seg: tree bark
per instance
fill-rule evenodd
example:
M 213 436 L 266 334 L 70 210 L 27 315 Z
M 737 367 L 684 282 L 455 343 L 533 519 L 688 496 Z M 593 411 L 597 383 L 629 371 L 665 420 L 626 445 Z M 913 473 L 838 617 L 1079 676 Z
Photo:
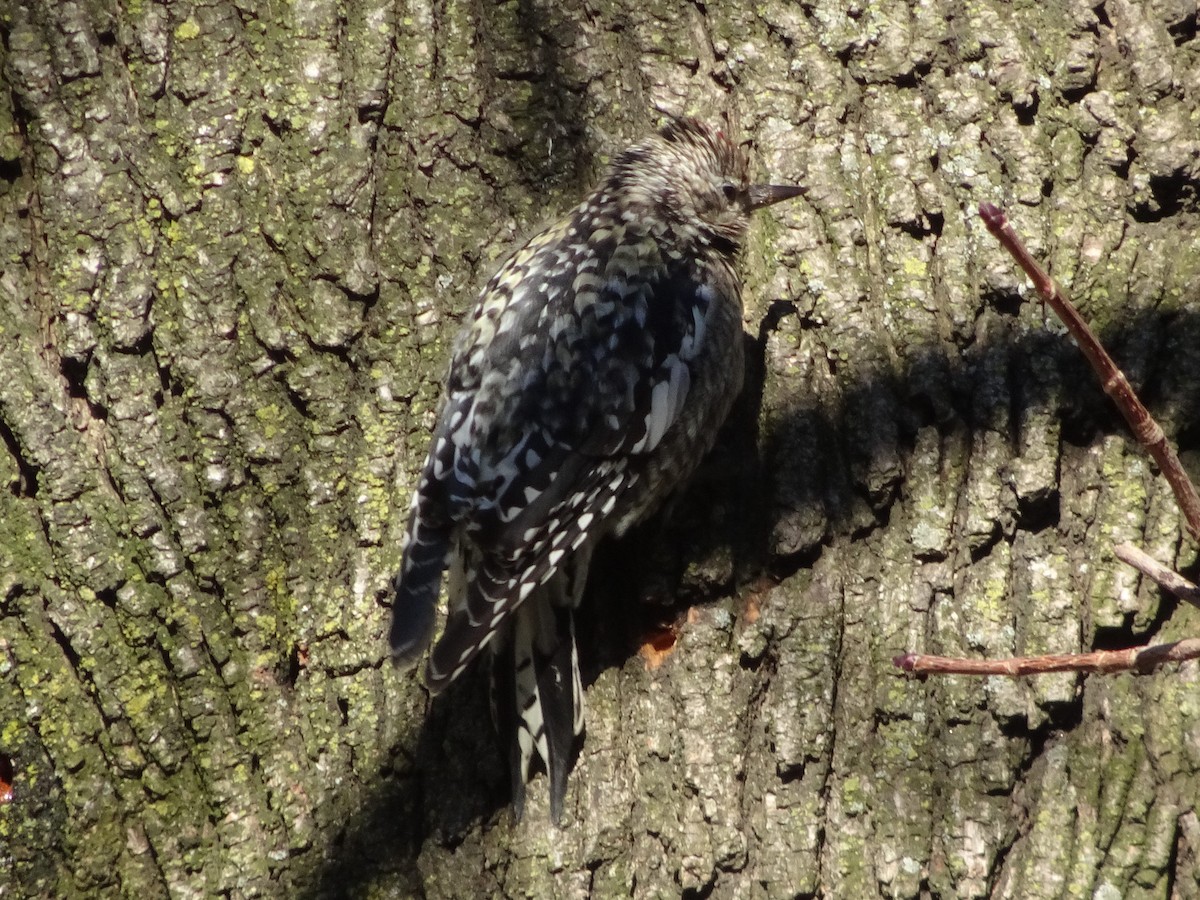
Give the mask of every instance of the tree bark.
M 22 1 L 0 15 L 0 438 L 0 776 L 11 770 L 14 797 L 0 811 L 0 894 L 186 896 L 1200 897 L 1200 667 L 1190 662 L 1149 676 L 908 680 L 890 662 L 901 651 L 994 656 L 1110 648 L 1200 635 L 1200 611 L 1167 598 L 1112 555 L 1124 540 L 1193 575 L 1197 560 L 1166 485 L 1129 435 L 1059 325 L 1025 302 L 1021 277 L 973 214 L 980 200 L 996 201 L 1088 317 L 1193 469 L 1200 442 L 1200 49 L 1195 3 L 1166 0 L 1014 6 L 1006 2 L 689 4 L 216 2 L 191 4 Z M 809 186 L 806 197 L 758 215 L 744 259 L 749 386 L 711 461 L 672 512 L 600 558 L 582 619 L 588 717 L 562 830 L 550 826 L 544 777 L 533 781 L 524 820 L 513 823 L 482 679 L 472 675 L 432 702 L 416 677 L 386 664 L 387 589 L 454 332 L 502 253 L 582 197 L 612 153 L 655 126 L 659 109 L 698 115 L 751 142 L 759 173 Z

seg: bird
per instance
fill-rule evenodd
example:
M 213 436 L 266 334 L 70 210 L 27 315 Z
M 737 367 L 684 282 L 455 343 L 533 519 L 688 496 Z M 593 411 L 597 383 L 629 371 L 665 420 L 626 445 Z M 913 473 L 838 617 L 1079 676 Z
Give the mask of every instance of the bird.
M 411 505 L 394 592 L 390 645 L 393 661 L 403 669 L 417 664 L 432 641 L 443 574 L 449 569 L 445 626 L 428 657 L 425 678 L 432 693 L 443 690 L 488 650 L 492 716 L 508 755 L 513 810 L 520 820 L 535 755 L 549 776 L 551 820 L 561 823 L 572 753 L 583 734 L 583 699 L 574 619 L 597 542 L 623 533 L 652 514 L 684 483 L 712 447 L 743 383 L 742 284 L 735 265 L 753 211 L 804 193 L 803 186 L 750 184 L 748 156 L 723 133 L 693 118 L 671 117 L 661 129 L 618 154 L 596 188 L 577 207 L 512 253 L 487 282 L 454 345 L 440 411 Z

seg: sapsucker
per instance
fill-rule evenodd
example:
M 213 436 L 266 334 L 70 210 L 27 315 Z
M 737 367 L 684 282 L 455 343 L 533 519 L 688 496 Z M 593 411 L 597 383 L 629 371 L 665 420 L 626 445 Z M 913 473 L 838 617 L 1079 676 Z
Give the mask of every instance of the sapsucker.
M 606 535 L 619 535 L 654 511 L 693 471 L 711 446 L 743 383 L 742 289 L 734 261 L 753 210 L 799 194 L 802 188 L 749 184 L 747 157 L 722 134 L 692 119 L 673 119 L 657 134 L 621 152 L 597 189 L 563 219 L 531 239 L 505 262 L 487 284 L 453 351 L 445 397 L 412 504 L 389 637 L 395 661 L 403 665 L 417 661 L 431 640 L 442 572 L 450 565 L 449 610 L 444 631 L 429 657 L 426 680 L 434 692 L 454 681 L 486 646 L 492 653 L 492 713 L 509 753 L 514 805 L 519 816 L 533 754 L 542 758 L 550 778 L 552 818 L 560 821 L 573 742 L 582 732 L 582 699 L 572 614 L 581 597 L 593 548 Z

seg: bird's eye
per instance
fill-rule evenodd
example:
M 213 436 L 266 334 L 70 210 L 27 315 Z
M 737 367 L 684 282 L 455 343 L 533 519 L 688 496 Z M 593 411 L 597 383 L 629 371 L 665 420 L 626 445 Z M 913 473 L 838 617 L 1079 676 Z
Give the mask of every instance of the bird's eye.
M 737 196 L 738 192 L 737 187 L 729 182 L 722 185 L 722 190 L 724 194 L 725 198 L 728 202 L 733 202 Z

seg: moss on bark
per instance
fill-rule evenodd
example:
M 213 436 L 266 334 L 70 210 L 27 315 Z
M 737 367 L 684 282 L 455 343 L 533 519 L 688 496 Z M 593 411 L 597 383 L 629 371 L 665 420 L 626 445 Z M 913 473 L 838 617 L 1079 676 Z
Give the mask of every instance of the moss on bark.
M 1197 666 L 1142 677 L 905 681 L 889 665 L 902 649 L 993 655 L 1113 646 L 1196 634 L 1200 623 L 1112 559 L 1111 543 L 1132 539 L 1165 563 L 1195 567 L 1167 489 L 1125 431 L 1059 327 L 1016 302 L 1022 282 L 972 214 L 979 200 L 999 201 L 1101 332 L 1189 460 L 1200 445 L 1200 277 L 1196 11 L 1186 4 L 832 3 L 802 5 L 359 3 L 18 3 L 1 17 L 0 166 L 0 713 L 0 752 L 15 768 L 14 801 L 0 808 L 0 879 L 16 895 L 318 896 L 1197 897 Z M 760 216 L 745 255 L 750 388 L 710 467 L 670 519 L 611 552 L 599 571 L 587 656 L 588 734 L 572 779 L 566 830 L 549 827 L 544 782 L 534 781 L 525 820 L 511 824 L 481 678 L 469 677 L 438 701 L 384 663 L 387 585 L 456 324 L 505 248 L 576 201 L 611 154 L 655 124 L 657 107 L 720 121 L 751 142 L 760 173 L 808 184 L 807 197 Z M 675 651 L 652 670 L 635 651 L 648 630 L 674 631 Z M 681 598 L 657 610 L 629 600 L 641 594 Z

